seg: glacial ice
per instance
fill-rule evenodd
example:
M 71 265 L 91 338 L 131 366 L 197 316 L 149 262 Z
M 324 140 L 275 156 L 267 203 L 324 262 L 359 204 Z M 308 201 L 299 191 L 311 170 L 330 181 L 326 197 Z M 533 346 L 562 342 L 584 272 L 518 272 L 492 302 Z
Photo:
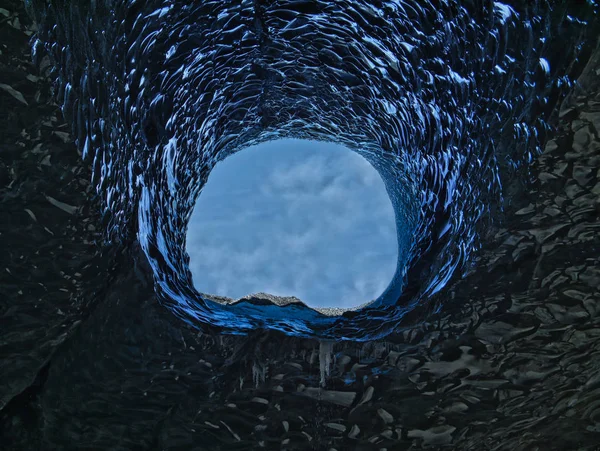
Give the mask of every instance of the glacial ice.
M 84 3 L 75 13 L 87 26 L 73 28 L 68 36 L 43 23 L 54 23 L 54 13 L 42 1 L 32 0 L 42 31 L 33 48 L 43 44 L 58 63 L 58 98 L 93 171 L 93 181 L 105 212 L 107 240 L 138 240 L 151 265 L 158 295 L 166 308 L 194 327 L 242 334 L 262 327 L 298 336 L 340 340 L 367 340 L 383 337 L 415 311 L 422 315 L 440 308 L 442 291 L 469 266 L 491 211 L 502 211 L 504 180 L 522 177 L 547 135 L 549 114 L 571 86 L 569 65 L 585 48 L 572 44 L 571 34 L 581 29 L 552 27 L 567 6 L 561 6 L 550 16 L 521 3 L 401 0 L 374 2 L 359 0 L 248 2 L 213 0 L 194 2 L 163 0 Z M 294 306 L 221 305 L 203 297 L 193 286 L 184 245 L 187 220 L 214 164 L 247 146 L 282 138 L 293 138 L 334 141 L 359 152 L 379 171 L 393 202 L 398 233 L 412 236 L 410 245 L 398 253 L 407 256 L 386 292 L 365 309 L 335 317 Z M 558 43 L 567 45 L 568 59 L 553 51 Z

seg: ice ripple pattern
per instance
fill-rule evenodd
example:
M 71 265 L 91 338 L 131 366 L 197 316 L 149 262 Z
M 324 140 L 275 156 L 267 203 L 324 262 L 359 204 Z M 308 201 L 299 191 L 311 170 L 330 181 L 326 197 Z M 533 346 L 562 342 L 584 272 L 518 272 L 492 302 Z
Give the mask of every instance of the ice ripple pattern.
M 245 333 L 258 328 L 276 329 L 292 335 L 337 339 L 368 340 L 384 336 L 416 312 L 423 314 L 442 308 L 443 291 L 450 280 L 467 270 L 481 241 L 480 232 L 503 205 L 502 182 L 512 177 L 521 177 L 544 141 L 551 112 L 570 87 L 591 49 L 586 43 L 593 32 L 587 20 L 598 11 L 593 1 L 577 8 L 536 2 L 528 6 L 487 1 L 480 2 L 407 0 L 385 1 L 340 0 L 206 1 L 153 0 L 94 1 L 64 9 L 39 0 L 28 1 L 42 28 L 33 46 L 34 56 L 44 47 L 54 57 L 64 114 L 72 121 L 83 157 L 93 165 L 93 180 L 105 212 L 106 239 L 127 241 L 137 236 L 153 270 L 158 293 L 165 307 L 184 320 L 200 328 L 214 328 L 230 333 Z M 367 308 L 338 317 L 324 317 L 311 310 L 294 307 L 223 306 L 202 298 L 192 285 L 185 250 L 186 223 L 207 176 L 218 161 L 249 145 L 284 137 L 327 140 L 346 145 L 367 158 L 381 173 L 395 209 L 400 257 L 394 279 L 384 294 Z

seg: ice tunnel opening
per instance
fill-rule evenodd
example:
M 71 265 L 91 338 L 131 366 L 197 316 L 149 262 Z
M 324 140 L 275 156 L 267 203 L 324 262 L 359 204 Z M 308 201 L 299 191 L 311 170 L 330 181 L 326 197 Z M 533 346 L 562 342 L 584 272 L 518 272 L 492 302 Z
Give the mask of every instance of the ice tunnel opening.
M 336 314 L 363 306 L 380 297 L 392 282 L 403 256 L 399 254 L 398 235 L 394 208 L 381 175 L 369 162 L 358 153 L 340 144 L 322 141 L 284 138 L 249 146 L 227 157 L 215 166 L 196 201 L 186 232 L 186 247 L 194 286 L 205 298 L 228 304 L 254 298 L 266 298 L 279 304 L 300 301 L 321 313 Z

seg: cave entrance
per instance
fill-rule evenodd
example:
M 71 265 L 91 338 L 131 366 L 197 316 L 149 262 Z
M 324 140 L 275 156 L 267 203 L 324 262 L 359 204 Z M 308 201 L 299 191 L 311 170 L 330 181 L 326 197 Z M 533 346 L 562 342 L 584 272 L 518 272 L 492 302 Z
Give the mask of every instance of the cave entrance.
M 246 148 L 224 159 L 214 167 L 197 201 L 188 225 L 186 245 L 194 286 L 202 294 L 227 303 L 255 293 L 265 293 L 282 297 L 296 297 L 312 308 L 350 309 L 369 302 L 381 295 L 393 279 L 397 267 L 398 249 L 394 210 L 383 181 L 375 168 L 359 154 L 341 145 L 327 142 L 293 139 L 279 139 Z

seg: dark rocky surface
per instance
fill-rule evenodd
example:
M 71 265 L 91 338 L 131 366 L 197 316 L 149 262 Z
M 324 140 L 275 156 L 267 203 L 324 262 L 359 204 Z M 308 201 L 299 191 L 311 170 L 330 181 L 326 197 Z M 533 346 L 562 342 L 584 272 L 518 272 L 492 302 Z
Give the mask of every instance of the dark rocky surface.
M 94 265 L 92 257 L 97 249 L 92 242 L 95 238 L 96 219 L 92 220 L 84 207 L 91 195 L 88 169 L 78 163 L 79 156 L 57 106 L 52 100 L 52 89 L 48 79 L 49 59 L 45 58 L 32 65 L 29 38 L 35 30 L 19 2 L 4 2 L 0 11 L 0 70 L 2 83 L 0 87 L 0 202 L 0 259 L 1 263 L 0 290 L 0 354 L 2 363 L 0 367 L 0 409 L 4 412 L 14 398 L 34 382 L 39 371 L 43 370 L 57 348 L 73 331 L 85 316 L 85 312 L 92 302 L 83 301 L 81 281 Z
M 249 337 L 203 335 L 187 326 L 157 303 L 144 255 L 136 244 L 116 249 L 101 245 L 95 230 L 103 224 L 97 216 L 87 167 L 82 163 L 57 106 L 51 100 L 51 85 L 46 75 L 47 59 L 32 65 L 28 39 L 34 30 L 19 2 L 4 0 L 0 16 L 0 127 L 0 259 L 0 449 L 13 450 L 237 450 L 248 449 L 384 450 L 445 449 L 470 450 L 600 450 L 600 315 L 600 67 L 597 52 L 576 89 L 561 108 L 558 130 L 535 165 L 536 180 L 527 198 L 508 208 L 504 223 L 490 235 L 471 273 L 444 293 L 450 298 L 443 311 L 420 325 L 389 337 L 386 342 L 350 343 L 322 343 L 258 331 Z

